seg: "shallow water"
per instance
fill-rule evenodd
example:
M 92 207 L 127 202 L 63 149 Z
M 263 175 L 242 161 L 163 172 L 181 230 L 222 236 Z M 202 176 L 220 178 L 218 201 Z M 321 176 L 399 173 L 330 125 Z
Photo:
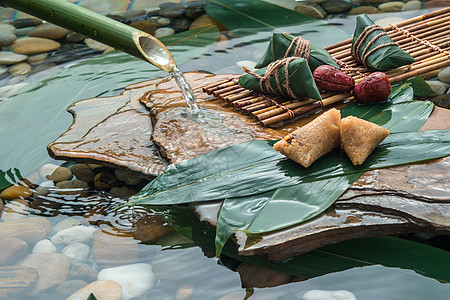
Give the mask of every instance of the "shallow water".
M 129 238 L 138 231 L 138 225 L 140 221 L 156 222 L 153 214 L 142 207 L 115 209 L 126 201 L 126 197 L 117 197 L 100 190 L 93 190 L 88 193 L 62 194 L 60 190 L 52 188 L 47 196 L 34 196 L 28 200 L 30 206 L 21 214 L 43 216 L 54 225 L 71 217 L 81 224 L 114 232 L 129 248 L 120 257 L 110 260 L 116 264 L 145 263 L 152 264 L 156 279 L 155 286 L 142 296 L 134 299 L 216 299 L 228 295 L 230 299 L 243 299 L 246 293 L 236 269 L 239 262 L 225 256 L 219 260 L 211 257 L 209 251 L 204 252 L 190 241 L 171 230 L 165 237 L 146 244 L 138 239 Z M 46 95 L 66 100 L 57 107 L 46 107 L 38 112 L 44 126 L 42 130 L 26 132 L 19 125 L 7 128 L 17 138 L 1 142 L 8 144 L 15 143 L 16 152 L 7 151 L 7 159 L 3 161 L 2 168 L 14 166 L 19 167 L 25 177 L 37 185 L 47 180 L 35 171 L 46 162 L 58 164 L 62 163 L 46 158 L 45 144 L 54 139 L 69 126 L 71 117 L 65 110 L 73 101 L 99 96 L 119 94 L 126 85 L 152 77 L 165 76 L 162 72 L 157 75 L 155 70 L 147 71 L 140 62 L 124 60 L 117 55 L 110 55 L 111 61 L 103 57 L 87 63 L 85 68 L 74 68 L 38 84 L 37 89 L 47 86 Z M 412 271 L 376 265 L 354 268 L 309 279 L 297 277 L 294 282 L 271 288 L 255 288 L 252 299 L 300 299 L 305 292 L 315 289 L 328 290 L 346 290 L 352 292 L 359 299 L 445 299 L 450 291 L 450 286 L 418 274 Z M 240 38 L 218 43 L 200 57 L 181 66 L 183 71 L 198 70 L 202 68 L 208 71 L 220 73 L 239 72 L 240 67 L 236 66 L 234 62 L 247 60 L 255 61 L 264 50 L 262 38 L 258 33 L 249 38 Z M 25 291 L 10 299 L 65 299 L 53 287 L 36 295 L 26 295 L 30 291 Z M 101 263 L 91 254 L 86 261 L 87 266 L 99 271 L 109 264 Z M 25 93 L 19 100 L 25 100 L 21 105 L 37 108 L 42 106 L 39 99 L 32 99 Z M 52 81 L 57 78 L 66 77 L 64 82 L 68 87 L 72 81 L 78 83 L 68 89 L 63 89 Z M 8 103 L 8 109 L 3 116 L 11 116 L 19 110 Z M 188 97 L 188 103 L 191 108 L 198 109 L 195 97 Z M 121 246 L 107 244 L 104 248 L 110 247 L 118 253 Z M 112 66 L 112 70 L 94 69 L 100 66 Z M 59 122 L 50 124 L 48 131 L 45 124 L 59 118 Z M 24 113 L 22 122 L 33 122 Z M 29 243 L 28 252 L 32 251 L 34 243 Z M 59 253 L 65 246 L 61 245 L 56 247 Z M 115 80 L 125 74 L 126 80 Z M 24 143 L 29 146 L 26 151 L 21 147 Z M 260 47 L 251 45 L 248 40 L 255 42 Z M 190 93 L 189 88 L 184 88 L 183 93 Z M 325 38 L 322 41 L 325 46 L 329 41 Z M 8 122 L 14 125 L 16 117 Z M 168 227 L 164 222 L 160 222 L 162 227 Z M 91 248 L 93 242 L 86 242 Z M 89 277 L 82 278 L 89 283 Z M 265 273 L 260 269 L 259 274 Z M 97 71 L 89 73 L 93 69 Z M 214 129 L 220 132 L 220 128 Z

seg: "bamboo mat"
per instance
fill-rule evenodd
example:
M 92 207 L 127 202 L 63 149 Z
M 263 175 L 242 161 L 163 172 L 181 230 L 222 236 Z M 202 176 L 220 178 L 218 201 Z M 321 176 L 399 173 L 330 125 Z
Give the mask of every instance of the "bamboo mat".
M 450 7 L 406 20 L 383 28 L 394 42 L 403 50 L 407 52 L 417 61 L 412 64 L 387 71 L 390 83 L 395 83 L 442 68 L 450 66 Z M 204 92 L 229 103 L 241 112 L 254 118 L 264 126 L 272 126 L 284 121 L 291 120 L 314 110 L 328 106 L 344 100 L 353 100 L 352 93 L 322 93 L 322 100 L 304 99 L 294 99 L 270 96 L 243 88 L 238 83 L 237 76 L 210 85 L 203 88 Z M 348 39 L 325 48 L 341 67 L 342 71 L 353 77 L 357 83 L 372 72 L 355 60 L 351 54 L 352 39 Z

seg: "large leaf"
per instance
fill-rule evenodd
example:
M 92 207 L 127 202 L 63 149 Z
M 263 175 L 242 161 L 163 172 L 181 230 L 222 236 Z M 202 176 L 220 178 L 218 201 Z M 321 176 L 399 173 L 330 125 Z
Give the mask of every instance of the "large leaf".
M 0 137 L 2 141 L 0 152 L 2 159 L 0 163 L 0 169 L 18 168 L 25 175 L 42 165 L 48 158 L 45 146 L 59 136 L 71 124 L 72 116 L 65 111 L 69 105 L 79 100 L 93 97 L 114 95 L 128 84 L 149 79 L 156 76 L 166 76 L 166 73 L 145 62 L 120 52 L 113 52 L 84 61 L 34 84 L 29 85 L 21 94 L 11 99 L 0 107 Z M 181 63 L 196 57 L 208 49 L 218 39 L 218 32 L 215 26 L 181 33 L 161 39 L 168 47 L 173 54 L 177 62 Z
M 207 14 L 222 24 L 228 29 L 238 35 L 242 36 L 259 34 L 261 38 L 265 37 L 264 42 L 270 39 L 272 32 L 288 32 L 294 35 L 300 35 L 314 44 L 318 46 L 325 46 L 347 39 L 349 36 L 342 31 L 322 21 L 313 18 L 281 7 L 273 4 L 258 0 L 248 0 L 244 1 L 238 0 L 207 0 L 205 7 Z
M 5 188 L 22 179 L 22 177 L 18 169 L 10 169 L 6 171 L 6 172 L 0 169 L 0 190 L 4 189 Z

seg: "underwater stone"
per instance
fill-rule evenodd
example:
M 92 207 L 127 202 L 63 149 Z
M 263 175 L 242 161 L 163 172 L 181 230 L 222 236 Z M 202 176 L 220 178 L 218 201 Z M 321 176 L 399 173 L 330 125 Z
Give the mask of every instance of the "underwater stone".
M 63 230 L 71 228 L 71 227 L 81 225 L 80 221 L 78 218 L 72 217 L 68 217 L 70 218 L 65 218 L 65 219 L 59 222 L 53 226 L 53 234 L 55 234 Z
M 32 253 L 56 253 L 56 248 L 54 244 L 48 239 L 44 239 L 39 241 L 35 244 L 35 245 L 32 250 Z
M 445 93 L 450 86 L 450 84 L 441 81 L 433 80 L 429 80 L 425 82 L 430 86 L 430 87 L 436 95 L 441 95 L 445 94 Z M 1 198 L 1 194 L 0 196 Z
M 96 229 L 91 226 L 77 225 L 79 226 L 73 226 L 67 229 L 62 230 L 55 234 L 51 239 L 52 243 L 56 245 L 60 245 L 73 243 L 77 242 L 84 243 L 89 243 L 92 239 L 93 234 Z
M 169 18 L 174 18 L 179 17 L 185 14 L 186 10 L 186 9 L 183 4 L 168 2 L 167 3 L 163 3 L 159 5 L 160 10 L 158 15 Z
M 98 271 L 87 264 L 85 263 L 74 263 L 70 269 L 68 277 L 71 279 L 77 279 L 84 280 L 88 282 L 91 282 L 96 280 L 97 279 Z
M 30 267 L 10 266 L 5 267 L 0 267 L 0 294 L 2 298 L 9 298 L 33 285 L 38 277 L 38 273 L 36 269 Z
M 399 1 L 390 1 L 392 2 L 387 2 L 379 5 L 378 7 L 380 10 L 380 12 L 397 12 L 401 11 L 401 10 L 404 5 L 404 3 Z
M 70 31 L 66 29 L 48 22 L 40 25 L 39 25 L 31 30 L 28 35 L 31 37 L 47 38 L 48 39 L 57 40 L 65 37 L 69 32 Z
M 300 4 L 295 7 L 295 11 L 299 13 L 301 13 L 317 19 L 322 19 L 326 17 L 327 15 L 326 11 L 320 6 L 316 4 Z
M 41 20 L 37 18 L 19 18 L 21 19 L 17 19 L 11 22 L 11 26 L 12 25 L 16 28 L 21 28 L 35 26 L 42 24 L 42 20 Z
M 26 60 L 28 57 L 27 55 L 19 54 L 16 53 L 11 51 L 1 51 L 0 54 L 0 65 L 5 65 L 16 64 Z
M 372 6 L 358 6 L 360 7 L 355 7 L 350 10 L 348 14 L 350 15 L 367 14 L 375 14 L 380 12 L 381 11 L 377 8 Z
M 170 25 L 171 28 L 176 32 L 180 32 L 188 30 L 190 28 L 192 21 L 186 17 L 180 17 L 173 19 Z
M 248 288 L 258 288 L 273 287 L 289 283 L 293 280 L 293 276 L 279 271 L 269 269 L 259 266 L 254 265 L 249 263 L 242 263 L 236 268 L 240 276 L 243 287 Z
M 401 10 L 403 11 L 407 11 L 418 10 L 422 9 L 422 2 L 418 0 L 412 0 L 405 3 Z
M 353 293 L 343 290 L 333 291 L 315 290 L 311 290 L 302 295 L 304 296 L 300 299 L 305 300 L 356 300 L 356 298 Z
M 442 82 L 450 83 L 450 67 L 446 67 L 446 68 L 439 72 L 438 76 L 439 80 L 444 81 Z
M 132 22 L 132 23 L 128 25 L 130 26 L 140 30 L 150 34 L 150 35 L 154 35 L 157 27 L 152 21 L 148 20 L 140 20 L 138 21 Z
M 227 29 L 221 24 L 212 18 L 208 15 L 206 14 L 204 14 L 202 15 L 193 21 L 189 28 L 189 30 L 200 28 L 202 28 L 212 26 L 216 26 L 219 30 L 220 31 L 226 31 Z
M 45 61 L 48 56 L 48 53 L 42 53 L 40 54 L 32 55 L 28 57 L 27 62 L 33 65 L 41 64 Z
M 29 213 L 28 209 L 29 205 L 27 201 L 22 199 L 15 199 L 17 200 L 12 200 L 7 202 L 4 206 L 1 216 L 1 219 L 5 222 L 7 222 L 13 220 L 21 219 L 26 217 L 30 214 Z
M 63 297 L 65 299 L 74 293 L 88 285 L 88 283 L 82 280 L 70 280 L 62 283 L 55 288 L 55 293 L 59 296 Z M 101 300 L 101 297 L 97 299 Z
M 27 55 L 36 54 L 53 51 L 59 48 L 61 44 L 55 41 L 49 39 L 30 37 L 28 38 L 22 38 L 15 41 L 11 46 L 14 52 Z
M 13 36 L 16 32 L 16 28 L 10 24 L 0 23 L 0 32 L 3 34 L 13 34 Z
M 16 39 L 16 35 L 14 34 L 9 33 L 5 33 L 0 31 L 0 48 L 2 47 L 6 47 L 11 45 Z
M 149 21 L 150 20 L 158 27 L 164 27 L 170 25 L 172 19 L 159 16 L 152 16 L 154 17 L 150 17 Z
M 10 67 L 9 69 L 9 73 L 14 76 L 25 76 L 31 73 L 31 67 L 28 63 L 24 62 L 21 62 Z
M 28 186 L 17 185 L 13 185 L 3 190 L 0 194 L 0 198 L 6 200 L 12 200 L 22 198 L 20 199 L 25 199 L 31 196 L 32 195 L 32 191 L 31 190 Z
M 28 244 L 24 241 L 18 238 L 14 237 L 7 237 L 0 240 L 0 266 L 5 265 L 13 265 L 17 261 L 21 259 L 27 254 Z
M 55 182 L 66 181 L 72 179 L 73 175 L 69 168 L 63 167 L 57 167 L 52 173 L 52 174 L 47 176 L 47 179 L 53 180 Z
M 108 267 L 113 267 L 136 262 L 139 255 L 138 243 L 131 234 L 119 233 L 110 230 L 108 231 L 99 229 L 93 233 L 92 252 L 94 261 L 103 266 Z
M 351 1 L 341 0 L 329 0 L 324 3 L 321 4 L 321 7 L 328 13 L 340 13 L 345 12 L 351 9 L 352 7 L 352 3 Z
M 99 280 L 93 282 L 77 291 L 73 294 L 68 297 L 67 300 L 85 300 L 92 294 L 98 299 L 118 300 L 122 299 L 122 288 L 120 284 L 114 281 L 108 280 Z
M 70 169 L 77 179 L 82 180 L 86 182 L 93 182 L 94 180 L 95 174 L 90 167 L 86 164 L 76 164 L 72 166 L 71 167 Z
M 156 38 L 160 38 L 165 36 L 169 36 L 175 34 L 175 30 L 171 28 L 158 28 L 155 32 L 155 36 Z
M 85 38 L 85 36 L 81 34 L 74 32 L 72 32 L 66 36 L 66 41 L 70 43 L 77 43 L 83 41 Z
M 63 248 L 61 252 L 68 257 L 72 263 L 75 262 L 83 262 L 87 260 L 89 256 L 91 251 L 89 246 L 83 243 L 77 243 L 79 242 L 75 243 L 72 243 L 67 246 Z
M 114 170 L 114 174 L 117 179 L 123 182 L 127 185 L 135 185 L 142 181 L 142 178 L 136 176 L 128 173 L 128 172 L 121 170 Z
M 44 165 L 39 169 L 39 173 L 42 178 L 47 178 L 47 176 L 51 175 L 59 166 L 55 164 L 53 164 L 49 163 Z

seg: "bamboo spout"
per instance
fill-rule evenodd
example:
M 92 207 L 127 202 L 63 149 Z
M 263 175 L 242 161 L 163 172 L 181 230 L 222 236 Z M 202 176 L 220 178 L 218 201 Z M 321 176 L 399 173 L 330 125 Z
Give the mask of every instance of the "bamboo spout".
M 16 9 L 79 33 L 143 60 L 147 61 L 159 68 L 170 73 L 176 65 L 174 60 L 168 49 L 156 38 L 144 32 L 106 17 L 84 8 L 64 0 L 0 0 L 0 5 Z

